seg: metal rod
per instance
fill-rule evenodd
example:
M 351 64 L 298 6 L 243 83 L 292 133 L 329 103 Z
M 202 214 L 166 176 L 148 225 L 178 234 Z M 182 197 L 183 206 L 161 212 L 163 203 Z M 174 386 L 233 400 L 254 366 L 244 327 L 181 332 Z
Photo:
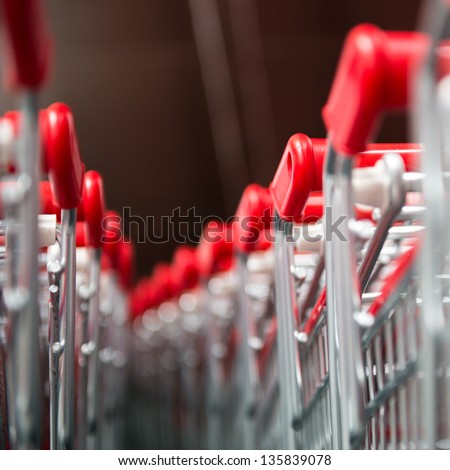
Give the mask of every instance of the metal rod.
M 287 242 L 287 237 L 292 236 L 292 224 L 279 219 L 277 222 L 278 226 L 275 243 L 275 289 L 277 324 L 277 346 L 279 377 L 279 384 L 281 408 L 282 444 L 282 449 L 296 449 L 295 433 L 293 427 L 294 422 L 302 413 L 302 388 L 299 355 L 295 337 L 296 326 L 295 322 L 297 303 L 291 272 L 291 268 L 293 256 L 293 243 Z
M 351 449 L 359 446 L 364 432 L 364 372 L 362 364 L 362 354 L 359 331 L 354 316 L 361 311 L 359 283 L 357 278 L 354 236 L 350 228 L 349 218 L 352 218 L 351 172 L 353 159 L 338 155 L 330 144 L 327 154 L 325 186 L 326 223 L 329 228 L 344 215 L 347 219 L 340 232 L 330 231 L 326 233 L 325 251 L 326 267 L 328 327 L 330 363 L 330 388 L 333 434 L 333 448 Z
M 61 263 L 64 268 L 64 308 L 62 312 L 62 316 L 64 347 L 64 352 L 62 368 L 62 377 L 60 405 L 60 419 L 62 423 L 60 431 L 58 447 L 62 449 L 75 449 L 75 411 L 76 407 L 75 402 L 75 322 L 76 256 L 75 252 L 76 228 L 76 209 L 63 209 L 61 212 L 61 237 L 62 241 L 61 246 L 62 251 L 61 256 L 62 260 Z
M 39 146 L 38 113 L 37 100 L 34 93 L 26 92 L 21 99 L 21 126 L 17 160 L 18 180 L 13 190 L 15 194 L 15 201 L 4 201 L 7 211 L 7 226 L 6 239 L 8 262 L 8 271 L 7 282 L 4 293 L 5 303 L 10 316 L 12 337 L 8 343 L 8 376 L 11 384 L 9 388 L 10 438 L 12 448 L 21 449 L 39 449 L 41 445 L 42 411 L 41 403 L 43 395 L 39 343 L 39 312 L 37 300 L 38 283 L 38 193 Z
M 101 248 L 91 248 L 90 271 L 90 285 L 92 290 L 89 305 L 89 319 L 90 329 L 92 336 L 92 352 L 89 359 L 88 368 L 88 383 L 87 392 L 88 400 L 87 404 L 88 410 L 88 447 L 92 449 L 98 449 L 100 433 L 99 424 L 100 400 L 100 393 L 99 389 L 100 383 L 100 370 L 99 351 L 101 347 L 100 342 L 100 333 L 99 288 L 100 288 Z

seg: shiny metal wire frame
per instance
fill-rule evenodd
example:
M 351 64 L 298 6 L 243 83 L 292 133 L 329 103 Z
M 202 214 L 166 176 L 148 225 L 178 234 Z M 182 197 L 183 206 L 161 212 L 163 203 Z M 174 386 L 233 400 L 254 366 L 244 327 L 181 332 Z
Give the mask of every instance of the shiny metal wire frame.
M 301 378 L 303 385 L 303 392 L 304 410 L 301 416 L 294 423 L 294 429 L 298 430 L 297 441 L 300 448 L 311 449 L 329 449 L 331 445 L 331 426 L 328 370 L 329 372 L 326 307 L 324 308 L 320 318 L 306 343 L 300 345 Z
M 271 250 L 264 252 L 258 252 L 251 254 L 247 261 L 246 269 L 247 273 L 244 289 L 247 311 L 242 313 L 247 316 L 251 326 L 247 341 L 250 354 L 249 360 L 252 361 L 253 372 L 253 391 L 251 415 L 252 448 L 274 449 L 280 447 L 281 433 L 280 410 L 278 384 L 279 377 L 277 368 L 276 331 L 273 282 L 273 262 Z M 263 354 L 265 358 L 264 363 L 261 362 Z
M 296 431 L 296 441 L 298 448 L 313 449 L 329 449 L 331 445 L 331 428 L 330 405 L 328 374 L 329 369 L 326 306 L 322 311 L 312 331 L 307 335 L 301 332 L 297 334 L 300 366 L 300 381 L 302 389 L 303 412 L 294 422 L 293 426 Z M 311 308 L 317 300 L 320 291 L 324 284 L 323 276 L 324 272 L 323 256 L 316 254 L 297 254 L 294 258 L 294 264 L 291 270 L 295 274 L 296 290 L 299 307 L 301 328 L 309 317 Z
M 267 358 L 264 369 L 260 371 L 259 382 L 257 393 L 257 400 L 255 412 L 255 438 L 256 448 L 261 449 L 275 449 L 280 448 L 281 438 L 280 404 L 279 389 L 279 379 L 277 359 L 277 341 L 275 337 L 273 342 L 268 345 Z
M 205 449 L 206 437 L 205 393 L 206 367 L 205 355 L 206 351 L 205 340 L 205 309 L 203 303 L 202 291 L 198 289 L 194 291 L 182 294 L 179 300 L 181 315 L 182 339 L 180 343 L 181 390 L 181 406 L 182 410 L 181 423 L 181 441 L 184 449 Z
M 206 288 L 206 326 L 208 371 L 207 378 L 207 424 L 208 448 L 213 449 L 234 448 L 236 441 L 243 442 L 239 432 L 233 436 L 233 431 L 239 431 L 233 424 L 238 417 L 239 405 L 239 397 L 236 390 L 239 386 L 238 377 L 235 373 L 233 359 L 229 354 L 235 354 L 233 340 L 233 336 L 237 331 L 238 306 L 237 291 L 237 280 L 235 271 L 232 270 L 214 275 L 208 282 Z
M 363 333 L 362 340 L 364 367 L 367 385 L 366 390 L 365 416 L 367 422 L 363 448 L 368 449 L 413 449 L 421 447 L 421 423 L 419 402 L 420 379 L 417 373 L 417 364 L 419 345 L 418 319 L 421 301 L 418 295 L 417 284 L 412 265 L 399 287 L 378 313 L 374 324 Z

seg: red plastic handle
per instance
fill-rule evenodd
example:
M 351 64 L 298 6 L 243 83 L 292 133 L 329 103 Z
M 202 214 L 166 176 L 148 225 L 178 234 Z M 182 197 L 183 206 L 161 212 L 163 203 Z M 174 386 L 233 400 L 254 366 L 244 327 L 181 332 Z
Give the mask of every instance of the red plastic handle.
M 108 210 L 105 213 L 103 221 L 103 233 L 102 238 L 104 251 L 110 259 L 113 268 L 118 269 L 118 258 L 119 246 L 122 241 L 122 237 L 123 235 L 120 215 L 115 211 Z
M 129 239 L 125 239 L 118 243 L 117 258 L 117 263 L 116 267 L 118 274 L 120 283 L 125 290 L 129 290 L 132 286 L 134 282 L 135 272 L 135 251 L 133 243 Z
M 85 223 L 83 222 L 77 222 L 76 225 L 76 247 L 86 247 L 86 242 Z
M 411 77 L 424 57 L 429 45 L 429 38 L 422 33 L 412 32 L 386 32 L 370 24 L 364 24 L 356 27 L 349 33 L 345 42 L 335 77 L 328 100 L 323 110 L 323 118 L 334 148 L 339 154 L 354 155 L 364 150 L 367 142 L 372 137 L 382 111 L 407 107 L 409 99 Z
M 39 183 L 40 201 L 40 214 L 54 214 L 60 217 L 60 208 L 55 204 L 51 187 L 49 181 L 42 181 Z
M 316 191 L 318 192 L 312 192 L 305 205 L 302 217 L 298 219 L 297 223 L 302 224 L 314 223 L 323 217 L 324 206 L 324 202 L 323 193 Z M 354 204 L 354 213 L 356 220 L 363 220 L 372 219 L 373 207 L 365 205 L 359 204 Z
M 199 278 L 199 269 L 197 257 L 197 251 L 194 247 L 186 246 L 180 246 L 175 251 L 173 257 L 172 268 L 173 276 L 175 284 L 179 286 L 180 291 L 194 288 L 198 284 Z
M 310 139 L 302 134 L 296 134 L 289 141 L 274 178 L 270 186 L 271 195 L 278 213 L 283 219 L 297 223 L 301 223 L 305 218 L 305 210 L 311 208 L 305 207 L 305 197 L 308 198 L 311 191 L 321 191 L 324 159 L 326 144 L 326 139 Z M 358 153 L 355 162 L 356 167 L 371 167 L 388 152 L 398 153 L 404 161 L 406 171 L 418 171 L 420 167 L 420 159 L 423 149 L 419 144 L 394 143 L 390 144 L 369 144 L 366 151 Z
M 242 195 L 233 223 L 233 240 L 235 247 L 239 252 L 248 253 L 263 248 L 267 248 L 267 243 L 264 243 L 265 239 L 265 235 L 271 227 L 273 211 L 273 204 L 271 195 L 269 189 L 256 184 L 252 184 L 247 186 Z
M 88 171 L 84 177 L 84 186 L 82 202 L 82 209 L 86 226 L 86 239 L 89 246 L 96 248 L 102 247 L 102 237 L 104 233 L 103 226 L 103 222 L 105 211 L 105 206 L 102 177 L 97 171 Z
M 41 133 L 42 137 L 43 158 L 46 164 L 50 182 L 52 186 L 54 197 L 56 202 L 61 208 L 66 209 L 76 208 L 79 204 L 82 196 L 84 168 L 80 155 L 72 112 L 68 106 L 62 103 L 55 103 L 45 110 L 41 111 L 40 116 Z
M 174 281 L 173 273 L 172 268 L 170 264 L 165 262 L 161 262 L 156 264 L 153 270 L 152 277 L 153 286 L 156 290 L 156 295 L 159 303 L 166 301 L 179 295 L 180 293 L 179 286 Z
M 233 249 L 231 227 L 221 222 L 210 221 L 204 229 L 202 239 L 197 249 L 197 255 L 200 277 L 206 279 L 216 273 L 226 271 L 232 267 L 233 263 Z
M 304 206 L 315 184 L 314 182 L 319 176 L 316 177 L 314 153 L 315 148 L 310 138 L 303 134 L 296 134 L 290 138 L 288 142 L 273 180 L 270 185 L 270 192 L 276 209 L 278 214 L 281 218 L 295 222 L 301 218 Z M 318 147 L 323 150 L 324 146 L 319 138 L 316 143 Z
M 41 0 L 2 0 L 3 13 L 8 47 L 7 56 L 9 61 L 6 74 L 6 86 L 13 88 L 32 89 L 40 87 L 48 75 L 50 60 L 51 42 L 44 18 Z
M 143 314 L 148 309 L 156 307 L 160 302 L 160 298 L 158 290 L 154 282 L 152 277 L 146 277 L 141 279 L 133 291 L 131 295 L 130 303 L 130 307 L 132 318 L 136 318 L 138 316 Z

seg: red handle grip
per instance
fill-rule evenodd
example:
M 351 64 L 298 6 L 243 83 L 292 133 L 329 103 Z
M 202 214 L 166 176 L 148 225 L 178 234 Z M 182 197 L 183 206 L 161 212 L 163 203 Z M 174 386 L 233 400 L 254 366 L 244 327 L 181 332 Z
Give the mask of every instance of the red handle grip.
M 60 217 L 60 208 L 55 204 L 51 187 L 49 181 L 42 181 L 39 183 L 40 201 L 40 213 L 45 214 L 54 214 Z
M 42 140 L 43 159 L 46 163 L 49 179 L 52 186 L 53 194 L 56 202 L 61 208 L 66 209 L 76 208 L 79 204 L 82 196 L 84 168 L 80 155 L 72 112 L 68 106 L 62 103 L 55 103 L 45 110 L 41 111 L 40 116 L 40 120 Z
M 197 255 L 200 277 L 206 279 L 216 273 L 229 270 L 233 263 L 233 249 L 231 227 L 221 222 L 210 221 L 204 229 L 202 239 L 197 249 Z
M 143 314 L 148 309 L 156 307 L 160 303 L 160 299 L 159 292 L 154 283 L 152 277 L 146 277 L 141 279 L 131 294 L 130 305 L 131 314 L 133 318 Z
M 283 219 L 297 223 L 303 222 L 305 218 L 305 212 L 308 207 L 310 191 L 321 191 L 324 159 L 326 144 L 326 139 L 309 139 L 305 134 L 295 134 L 289 141 L 274 178 L 270 186 L 270 190 L 277 212 Z M 393 143 L 389 144 L 369 144 L 366 151 L 358 153 L 355 162 L 356 167 L 371 167 L 388 152 L 398 153 L 403 159 L 406 171 L 417 171 L 420 167 L 420 158 L 423 148 L 418 144 Z
M 3 0 L 3 14 L 8 48 L 7 55 L 9 61 L 6 71 L 6 86 L 13 88 L 29 88 L 33 89 L 41 86 L 48 75 L 50 61 L 51 41 L 48 33 L 40 0 Z
M 294 222 L 300 219 L 303 211 L 304 206 L 315 184 L 314 181 L 320 177 L 316 176 L 314 152 L 316 148 L 310 138 L 303 134 L 296 134 L 290 138 L 288 142 L 273 180 L 270 185 L 269 189 L 277 212 L 280 217 Z M 324 147 L 322 140 L 317 139 L 315 143 L 319 152 L 323 151 Z
M 247 253 L 271 246 L 264 242 L 266 238 L 264 235 L 271 227 L 273 211 L 273 204 L 271 195 L 269 189 L 263 187 L 256 184 L 252 184 L 247 186 L 242 195 L 235 217 L 233 224 L 233 239 L 235 247 L 239 252 Z
M 123 241 L 122 237 L 123 235 L 120 215 L 114 211 L 109 210 L 105 212 L 103 223 L 103 247 L 106 254 L 109 258 L 114 269 L 118 269 L 119 246 Z
M 195 248 L 187 246 L 180 246 L 175 251 L 173 256 L 172 269 L 174 281 L 176 285 L 180 286 L 180 291 L 194 288 L 198 284 L 199 278 L 199 269 L 197 257 L 197 251 Z
M 153 285 L 156 290 L 156 294 L 158 299 L 158 303 L 160 303 L 175 297 L 179 295 L 180 292 L 179 287 L 181 286 L 176 285 L 174 280 L 172 268 L 170 264 L 165 262 L 161 262 L 156 264 L 153 270 L 152 277 Z
M 117 264 L 116 268 L 119 276 L 119 280 L 121 284 L 124 289 L 129 290 L 132 286 L 134 281 L 135 273 L 135 252 L 133 243 L 130 240 L 126 239 L 118 243 L 117 258 Z
M 429 43 L 428 37 L 423 34 L 415 32 L 385 32 L 370 24 L 363 24 L 354 28 L 347 36 L 327 103 L 323 109 L 323 118 L 334 148 L 340 154 L 353 155 L 364 150 L 367 142 L 373 134 L 382 111 L 407 107 L 408 103 L 411 78 L 426 53 Z
M 90 247 L 98 248 L 102 246 L 104 230 L 103 229 L 103 222 L 105 211 L 105 206 L 102 177 L 97 171 L 89 171 L 85 174 L 84 181 L 84 186 L 82 202 L 82 209 L 86 225 L 86 240 Z

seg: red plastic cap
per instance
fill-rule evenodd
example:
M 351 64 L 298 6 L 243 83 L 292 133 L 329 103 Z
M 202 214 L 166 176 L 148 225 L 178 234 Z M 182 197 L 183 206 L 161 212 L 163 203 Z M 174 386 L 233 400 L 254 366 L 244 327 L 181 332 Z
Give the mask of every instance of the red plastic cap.
M 68 106 L 62 103 L 55 103 L 45 110 L 41 111 L 40 116 L 41 133 L 42 137 L 43 159 L 46 163 L 44 165 L 47 169 L 54 196 L 55 201 L 62 209 L 70 209 L 75 208 L 79 205 L 82 196 L 83 184 L 84 166 L 81 160 L 78 145 L 72 112 Z
M 410 83 L 429 46 L 429 41 L 426 35 L 414 32 L 385 32 L 370 24 L 363 24 L 354 28 L 347 36 L 327 103 L 323 109 L 323 118 L 334 148 L 340 154 L 353 155 L 364 150 L 367 143 L 373 136 L 381 113 L 386 110 L 403 108 L 407 107 L 410 91 Z
M 117 264 L 116 268 L 119 276 L 119 280 L 121 284 L 124 289 L 129 290 L 132 286 L 134 282 L 135 272 L 135 254 L 134 247 L 133 243 L 129 240 L 124 240 L 118 244 L 117 259 Z
M 102 246 L 103 226 L 103 220 L 105 212 L 105 207 L 102 176 L 98 172 L 94 171 L 89 171 L 85 174 L 84 181 L 84 187 L 82 203 L 83 209 L 84 219 L 86 223 L 86 239 L 90 247 L 98 248 Z
M 39 183 L 40 203 L 40 214 L 52 214 L 57 215 L 57 218 L 60 218 L 60 214 L 61 210 L 55 203 L 53 197 L 52 190 L 49 181 L 42 181 Z
M 312 192 L 309 197 L 305 205 L 300 222 L 303 223 L 311 223 L 316 222 L 323 217 L 324 201 L 323 194 L 320 192 Z
M 41 0 L 2 0 L 4 21 L 8 46 L 7 57 L 9 61 L 5 80 L 8 87 L 15 88 L 36 88 L 42 85 L 48 74 L 50 59 L 51 43 L 44 19 Z
M 272 222 L 273 208 L 272 198 L 269 189 L 256 184 L 252 184 L 247 186 L 242 195 L 233 224 L 233 240 L 235 247 L 239 252 L 248 253 L 261 249 L 262 247 L 267 248 L 267 235 L 270 235 L 270 230 Z
M 168 263 L 162 262 L 155 265 L 152 276 L 153 284 L 157 290 L 158 303 L 166 301 L 179 295 L 179 288 L 174 281 L 173 272 L 170 264 Z
M 174 282 L 178 287 L 180 291 L 194 288 L 198 284 L 199 278 L 199 269 L 197 257 L 197 251 L 194 247 L 186 246 L 180 246 L 174 251 L 172 266 L 172 270 Z
M 219 221 L 210 221 L 204 229 L 202 239 L 197 249 L 197 255 L 200 277 L 206 279 L 216 273 L 229 270 L 233 264 L 233 248 L 231 227 Z
M 135 318 L 141 315 L 147 310 L 151 308 L 154 308 L 159 305 L 160 301 L 158 296 L 157 289 L 151 277 L 146 277 L 141 279 L 133 291 L 130 298 L 130 309 L 132 318 Z
M 83 222 L 77 222 L 76 225 L 76 247 L 86 247 L 86 242 L 85 223 Z
M 120 215 L 115 211 L 110 210 L 105 213 L 102 224 L 103 228 L 102 241 L 104 250 L 110 259 L 114 269 L 118 269 L 119 258 L 118 260 L 120 246 L 123 242 L 123 235 Z
M 303 209 L 316 180 L 315 169 L 314 148 L 310 139 L 305 134 L 296 134 L 290 138 L 288 142 L 273 180 L 270 186 L 270 192 L 276 209 L 279 216 L 283 219 L 296 222 L 301 218 Z

